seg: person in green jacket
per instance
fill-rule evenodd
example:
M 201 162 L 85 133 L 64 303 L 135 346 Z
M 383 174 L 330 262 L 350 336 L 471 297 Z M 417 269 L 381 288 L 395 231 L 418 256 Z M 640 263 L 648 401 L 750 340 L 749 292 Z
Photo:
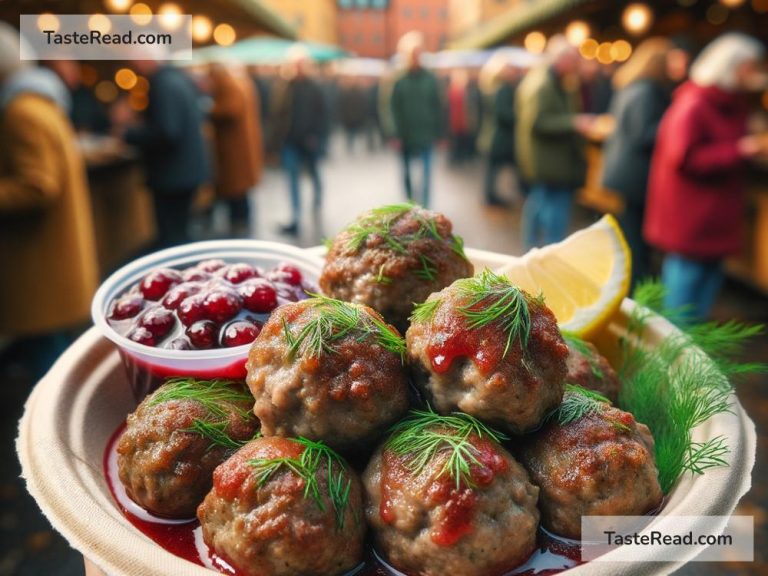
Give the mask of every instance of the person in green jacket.
M 407 68 L 394 84 L 391 96 L 391 109 L 396 135 L 400 142 L 400 147 L 405 191 L 408 200 L 418 200 L 423 206 L 428 207 L 430 202 L 430 181 L 433 145 L 441 134 L 442 126 L 442 101 L 438 82 L 435 76 L 423 67 L 421 60 L 423 40 L 419 34 L 409 33 L 400 40 L 400 50 L 406 61 Z M 414 198 L 411 174 L 411 166 L 414 160 L 420 161 L 422 168 L 422 198 Z
M 561 240 L 567 235 L 574 192 L 585 181 L 586 167 L 582 134 L 588 131 L 592 123 L 592 115 L 579 114 L 577 90 L 568 89 L 577 77 L 579 65 L 579 53 L 563 37 L 554 36 L 547 48 L 549 60 L 547 64 L 533 68 L 521 82 L 516 95 L 516 148 L 518 165 L 525 180 L 530 183 L 530 192 L 523 207 L 522 218 L 523 243 L 526 250 Z

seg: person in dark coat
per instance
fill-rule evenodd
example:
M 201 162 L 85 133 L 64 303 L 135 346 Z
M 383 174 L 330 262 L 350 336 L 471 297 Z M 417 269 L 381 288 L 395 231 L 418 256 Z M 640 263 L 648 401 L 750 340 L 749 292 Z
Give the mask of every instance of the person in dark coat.
M 197 88 L 185 72 L 175 67 L 152 60 L 138 60 L 133 63 L 136 70 L 148 78 L 150 85 L 148 105 L 145 111 L 143 124 L 128 127 L 124 133 L 125 141 L 139 148 L 142 152 L 147 185 L 152 193 L 158 232 L 157 247 L 166 247 L 184 243 L 190 240 L 188 228 L 193 201 L 200 185 L 209 179 L 209 160 L 202 130 L 204 118 Z M 117 124 L 125 125 L 125 121 L 117 120 Z
M 390 104 L 396 134 L 400 141 L 404 183 L 406 195 L 409 200 L 416 200 L 426 207 L 430 205 L 430 186 L 433 145 L 440 136 L 442 129 L 443 107 L 440 87 L 435 76 L 422 66 L 421 58 L 423 46 L 423 39 L 420 34 L 411 32 L 400 39 L 399 48 L 406 61 L 407 70 L 396 80 L 392 90 Z M 415 198 L 412 184 L 411 171 L 412 163 L 417 158 L 422 166 L 422 191 L 421 198 Z
M 577 188 L 583 185 L 586 174 L 585 144 L 582 135 L 590 130 L 595 117 L 580 113 L 579 94 L 570 87 L 579 71 L 579 53 L 563 36 L 552 36 L 547 47 L 549 63 L 531 69 L 523 79 L 516 93 L 516 147 L 517 159 L 524 178 L 530 185 L 522 212 L 522 229 L 523 245 L 526 250 L 562 240 L 568 233 L 573 197 Z
M 498 73 L 499 84 L 493 99 L 493 124 L 485 183 L 485 200 L 488 205 L 495 206 L 504 206 L 508 203 L 499 197 L 496 185 L 499 170 L 506 166 L 515 167 L 515 95 L 519 81 L 517 69 L 509 64 L 505 64 Z
M 338 118 L 345 133 L 348 152 L 353 152 L 357 136 L 365 131 L 369 118 L 369 96 L 362 78 L 352 77 L 346 77 L 340 82 L 338 101 Z
M 322 186 L 318 166 L 323 150 L 323 142 L 328 130 L 327 101 L 319 84 L 307 75 L 308 55 L 305 50 L 296 50 L 291 56 L 287 71 L 289 79 L 273 89 L 273 113 L 272 111 L 274 149 L 282 149 L 282 160 L 288 179 L 291 207 L 291 221 L 279 229 L 283 234 L 294 235 L 299 233 L 301 210 L 300 177 L 302 166 L 308 170 L 313 184 L 314 192 L 314 207 L 317 212 L 322 204 Z
M 760 64 L 766 50 L 759 41 L 743 34 L 731 33 L 722 36 L 710 43 L 692 65 L 690 80 L 676 91 L 671 105 L 661 122 L 651 164 L 644 235 L 648 242 L 665 253 L 662 271 L 662 280 L 666 289 L 665 306 L 684 311 L 689 319 L 699 320 L 708 318 L 722 282 L 722 263 L 725 257 L 740 253 L 745 219 L 745 160 L 768 153 L 763 139 L 745 134 L 748 109 L 747 92 L 763 90 L 768 82 Z
M 669 103 L 670 82 L 667 73 L 667 56 L 673 48 L 672 42 L 664 38 L 650 38 L 639 45 L 631 57 L 614 75 L 615 95 L 611 104 L 610 112 L 615 122 L 615 130 L 605 142 L 602 181 L 602 185 L 619 193 L 624 201 L 624 210 L 621 216 L 621 224 L 632 254 L 632 286 L 651 274 L 650 262 L 651 250 L 642 236 L 648 176 L 659 123 Z

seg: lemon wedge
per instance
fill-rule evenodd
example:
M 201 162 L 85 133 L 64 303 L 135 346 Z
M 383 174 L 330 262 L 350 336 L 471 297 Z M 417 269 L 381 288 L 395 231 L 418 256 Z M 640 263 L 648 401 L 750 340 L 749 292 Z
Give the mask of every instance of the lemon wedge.
M 554 313 L 562 331 L 569 331 L 587 340 L 599 332 L 620 306 L 629 289 L 631 265 L 631 255 L 625 239 L 616 220 L 611 215 L 607 215 L 593 225 L 575 233 L 559 243 L 530 251 L 521 258 L 498 269 L 497 273 L 506 275 L 512 282 L 533 295 L 543 294 L 547 305 Z

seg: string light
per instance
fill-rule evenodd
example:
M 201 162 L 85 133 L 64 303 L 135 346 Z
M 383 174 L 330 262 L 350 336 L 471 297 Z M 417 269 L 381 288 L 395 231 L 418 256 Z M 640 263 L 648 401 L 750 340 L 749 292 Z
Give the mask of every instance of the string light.
M 202 15 L 197 15 L 192 18 L 191 31 L 193 39 L 197 42 L 203 43 L 208 41 L 211 36 L 213 28 L 211 20 L 207 17 Z
M 43 13 L 38 16 L 37 21 L 37 25 L 38 29 L 42 32 L 46 30 L 51 30 L 56 33 L 59 30 L 60 24 L 58 17 L 53 14 L 49 13 Z
M 120 13 L 126 12 L 131 5 L 133 0 L 105 0 L 105 7 L 110 11 Z
M 653 19 L 653 13 L 651 9 L 648 5 L 640 3 L 635 3 L 627 5 L 622 14 L 622 23 L 626 30 L 633 34 L 638 35 L 645 33 L 651 26 Z
M 129 11 L 131 19 L 138 25 L 144 25 L 149 24 L 152 18 L 152 12 L 149 6 L 143 3 L 139 3 L 132 6 Z
M 230 24 L 223 23 L 216 26 L 213 32 L 213 37 L 216 43 L 222 46 L 228 46 L 234 43 L 236 39 L 236 33 L 234 29 Z
M 126 68 L 120 68 L 115 74 L 114 80 L 118 87 L 124 90 L 132 90 L 136 85 L 138 80 L 137 76 L 133 70 Z
M 102 34 L 106 34 L 110 31 L 112 27 L 111 22 L 105 15 L 101 14 L 92 14 L 88 19 L 88 26 L 89 30 L 99 32 Z
M 610 54 L 613 60 L 617 62 L 623 62 L 629 59 L 632 53 L 632 46 L 625 40 L 621 39 L 612 43 L 610 50 Z
M 541 32 L 537 31 L 532 31 L 525 36 L 524 45 L 529 52 L 537 54 L 542 53 L 545 49 L 547 40 L 545 35 Z
M 574 46 L 579 46 L 590 36 L 590 26 L 585 22 L 581 20 L 575 20 L 566 27 L 565 32 L 566 39 Z
M 95 85 L 94 92 L 97 99 L 105 103 L 113 102 L 118 97 L 118 90 L 115 84 L 108 80 L 102 80 Z
M 611 52 L 612 44 L 609 42 L 602 42 L 598 47 L 596 53 L 596 59 L 602 64 L 609 64 L 613 62 L 613 57 Z
M 182 20 L 182 13 L 181 9 L 177 4 L 171 3 L 165 3 L 160 6 L 158 10 L 158 19 L 162 27 L 168 30 L 175 30 L 180 27 Z
M 597 49 L 599 45 L 595 39 L 589 38 L 584 41 L 581 45 L 579 49 L 581 56 L 586 59 L 591 60 L 595 58 L 596 56 Z

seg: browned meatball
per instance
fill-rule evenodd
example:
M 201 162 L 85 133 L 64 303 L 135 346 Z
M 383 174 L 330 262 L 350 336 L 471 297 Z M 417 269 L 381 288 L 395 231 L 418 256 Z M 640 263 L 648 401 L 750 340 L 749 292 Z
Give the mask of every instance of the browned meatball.
M 272 437 L 253 440 L 215 470 L 213 488 L 198 509 L 204 540 L 216 553 L 234 566 L 240 574 L 251 576 L 330 576 L 344 573 L 359 564 L 362 559 L 365 524 L 362 518 L 361 488 L 359 480 L 342 459 L 326 447 L 309 441 Z
M 660 505 L 663 495 L 659 484 L 653 449 L 654 443 L 648 428 L 635 420 L 631 414 L 601 402 L 601 407 L 563 425 L 554 420 L 525 440 L 520 453 L 521 460 L 529 472 L 532 480 L 541 489 L 539 503 L 542 525 L 549 530 L 562 536 L 579 539 L 581 535 L 581 517 L 592 515 L 642 515 Z M 567 392 L 564 402 L 568 402 L 572 392 Z
M 378 313 L 367 307 L 322 297 L 284 305 L 274 312 L 253 344 L 247 363 L 247 381 L 255 400 L 253 411 L 260 420 L 264 436 L 301 436 L 316 440 L 322 440 L 335 449 L 348 451 L 368 445 L 406 412 L 409 403 L 407 373 L 403 363 L 404 341 L 394 328 L 384 323 Z
M 445 442 L 438 444 L 419 470 L 417 461 L 425 452 L 404 452 L 408 447 L 397 441 L 398 432 L 374 454 L 363 476 L 367 495 L 366 516 L 374 532 L 377 548 L 392 566 L 409 574 L 436 576 L 451 574 L 466 576 L 484 576 L 503 573 L 523 563 L 535 549 L 539 513 L 536 507 L 538 489 L 530 483 L 526 471 L 493 438 L 462 425 L 459 420 L 467 421 L 464 417 L 455 415 L 420 430 L 406 421 L 407 434 L 422 441 L 441 435 L 450 435 L 464 447 L 468 471 L 466 475 L 455 475 L 447 465 L 454 450 Z
M 168 382 L 142 401 L 134 413 L 128 416 L 126 428 L 117 445 L 119 477 L 129 497 L 143 508 L 155 515 L 172 518 L 193 518 L 197 507 L 211 488 L 213 470 L 240 446 L 252 438 L 258 430 L 258 423 L 250 411 L 252 397 L 242 384 L 177 379 Z
M 462 239 L 452 234 L 452 224 L 444 215 L 409 204 L 399 204 L 374 209 L 362 215 L 336 237 L 329 251 L 319 283 L 324 293 L 338 299 L 368 305 L 382 314 L 386 320 L 405 332 L 414 303 L 423 302 L 431 293 L 441 289 L 457 279 L 473 275 L 473 267 L 464 254 Z
M 568 350 L 561 336 L 554 316 L 541 299 L 534 298 L 512 285 L 509 281 L 486 270 L 476 278 L 460 280 L 431 297 L 416 310 L 406 336 L 408 355 L 414 378 L 438 412 L 445 413 L 459 410 L 517 434 L 535 429 L 547 414 L 558 406 L 562 398 Z
M 567 375 L 565 381 L 599 393 L 613 402 L 617 401 L 621 384 L 615 371 L 605 357 L 601 355 L 592 343 L 566 336 L 564 337 L 570 351 L 566 361 L 567 369 Z

